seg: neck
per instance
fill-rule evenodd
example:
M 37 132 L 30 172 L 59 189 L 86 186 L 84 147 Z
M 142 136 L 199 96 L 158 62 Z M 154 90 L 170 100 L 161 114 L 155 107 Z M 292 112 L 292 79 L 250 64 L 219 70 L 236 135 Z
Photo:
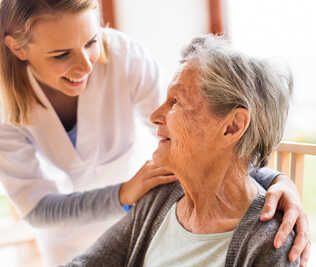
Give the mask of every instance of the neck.
M 76 123 L 77 119 L 78 97 L 79 96 L 68 96 L 59 91 L 44 84 L 38 80 L 37 81 L 41 87 L 42 90 L 51 104 L 56 113 L 65 129 L 67 131 L 71 130 Z
M 192 173 L 190 177 L 177 175 L 179 177 L 185 193 L 184 197 L 177 203 L 177 214 L 179 222 L 189 231 L 196 233 L 216 233 L 229 231 L 235 229 L 242 217 L 243 217 L 252 201 L 255 197 L 257 193 L 257 189 L 255 184 L 248 176 L 248 169 L 232 164 L 223 164 L 217 163 L 215 168 L 209 168 L 207 172 L 200 167 L 196 172 Z M 230 163 L 235 161 L 226 161 Z

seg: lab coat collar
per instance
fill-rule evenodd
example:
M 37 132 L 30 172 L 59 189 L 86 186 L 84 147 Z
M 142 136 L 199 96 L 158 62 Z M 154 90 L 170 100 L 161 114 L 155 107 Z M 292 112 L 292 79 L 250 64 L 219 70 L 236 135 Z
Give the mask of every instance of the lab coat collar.
M 53 162 L 55 164 L 67 172 L 71 169 L 73 170 L 81 167 L 82 163 L 85 162 L 91 164 L 96 158 L 98 146 L 97 144 L 99 131 L 97 129 L 98 125 L 97 121 L 96 110 L 93 106 L 96 98 L 94 90 L 95 78 L 91 75 L 88 82 L 86 90 L 80 95 L 78 100 L 77 121 L 77 139 L 76 150 L 73 146 L 57 114 L 51 104 L 33 75 L 31 67 L 28 65 L 27 70 L 29 80 L 34 91 L 39 99 L 46 107 L 46 109 L 36 104 L 31 111 L 31 126 L 29 127 L 40 146 L 46 150 L 47 155 Z

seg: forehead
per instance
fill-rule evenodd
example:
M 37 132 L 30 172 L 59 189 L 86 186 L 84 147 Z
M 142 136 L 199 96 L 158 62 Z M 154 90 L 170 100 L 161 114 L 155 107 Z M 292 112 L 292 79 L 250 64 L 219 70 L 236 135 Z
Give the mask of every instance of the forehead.
M 98 32 L 99 25 L 96 13 L 94 9 L 89 9 L 76 13 L 57 13 L 56 16 L 46 16 L 41 18 L 33 25 L 31 33 L 32 37 L 31 45 L 34 45 L 43 50 L 47 51 L 52 50 L 72 48 L 87 42 Z
M 188 100 L 192 100 L 192 98 L 195 98 L 200 96 L 200 92 L 198 80 L 198 72 L 197 68 L 195 68 L 186 64 L 181 64 L 174 76 L 174 77 L 168 88 L 168 93 L 169 95 L 173 95 L 175 94 L 184 98 Z

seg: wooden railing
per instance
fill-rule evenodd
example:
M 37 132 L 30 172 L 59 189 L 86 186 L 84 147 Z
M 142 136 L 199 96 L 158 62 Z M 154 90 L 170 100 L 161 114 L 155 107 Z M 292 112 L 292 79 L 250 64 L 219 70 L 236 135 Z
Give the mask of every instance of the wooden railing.
M 277 149 L 277 150 L 272 153 L 268 166 L 273 169 L 276 169 L 289 176 L 293 181 L 296 185 L 302 199 L 303 193 L 304 166 L 304 159 L 305 155 L 312 155 L 316 156 L 316 144 L 299 143 L 291 142 L 282 142 Z

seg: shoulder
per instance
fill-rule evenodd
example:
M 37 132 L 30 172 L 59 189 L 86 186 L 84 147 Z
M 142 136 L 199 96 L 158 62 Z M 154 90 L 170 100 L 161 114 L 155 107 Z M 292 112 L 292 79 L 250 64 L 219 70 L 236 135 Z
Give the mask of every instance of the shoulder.
M 265 222 L 257 222 L 255 226 L 252 230 L 249 241 L 249 247 L 253 247 L 254 251 L 253 256 L 255 261 L 262 266 L 267 266 L 270 264 L 276 264 L 273 266 L 298 266 L 298 261 L 291 263 L 288 258 L 288 255 L 293 243 L 296 234 L 292 231 L 289 235 L 284 243 L 280 248 L 276 249 L 274 246 L 274 239 L 277 232 L 282 222 L 283 214 L 278 211 L 272 220 Z
M 275 236 L 282 222 L 283 215 L 281 212 L 277 211 L 275 215 L 271 220 L 264 222 L 260 221 L 260 216 L 264 203 L 265 198 L 264 194 L 259 194 L 252 203 L 244 217 L 242 219 L 239 225 L 235 231 L 230 249 L 230 251 L 238 251 L 239 256 L 239 260 L 244 260 L 249 262 L 247 264 L 259 266 L 269 266 L 269 264 L 275 266 L 298 266 L 298 262 L 292 263 L 288 260 L 288 254 L 294 240 L 295 236 L 294 232 L 292 231 L 281 248 L 277 249 L 273 246 Z
M 156 62 L 146 48 L 145 48 L 138 42 L 130 38 L 126 34 L 116 30 L 108 28 L 101 29 L 103 41 L 106 43 L 106 48 L 110 64 L 116 62 L 121 62 L 125 66 L 126 70 L 133 70 L 135 73 L 135 68 L 141 70 L 144 64 L 148 65 L 147 68 L 157 68 L 157 63 Z
M 146 194 L 142 199 L 138 201 L 135 208 L 136 208 L 135 212 L 141 217 L 145 217 L 149 214 L 157 214 L 166 209 L 167 210 L 176 202 L 183 196 L 183 190 L 179 182 L 174 182 L 169 184 L 159 186 L 153 189 Z
M 113 49 L 118 49 L 123 46 L 126 46 L 131 40 L 127 35 L 122 32 L 118 31 L 114 29 L 108 28 L 102 28 L 101 31 L 101 35 L 103 40 L 106 41 L 108 46 Z
M 126 34 L 116 30 L 109 28 L 105 28 L 101 29 L 102 34 L 102 38 L 106 43 L 108 52 L 110 53 L 110 56 L 117 55 L 130 56 L 128 57 L 134 56 L 134 57 L 138 55 L 139 56 L 144 53 L 145 49 L 136 41 L 127 36 Z
M 22 126 L 18 126 L 7 123 L 0 123 L 0 139 L 5 140 L 7 141 L 5 142 L 14 141 L 18 141 L 28 142 L 27 140 L 31 137 L 30 133 L 26 130 L 26 127 Z

